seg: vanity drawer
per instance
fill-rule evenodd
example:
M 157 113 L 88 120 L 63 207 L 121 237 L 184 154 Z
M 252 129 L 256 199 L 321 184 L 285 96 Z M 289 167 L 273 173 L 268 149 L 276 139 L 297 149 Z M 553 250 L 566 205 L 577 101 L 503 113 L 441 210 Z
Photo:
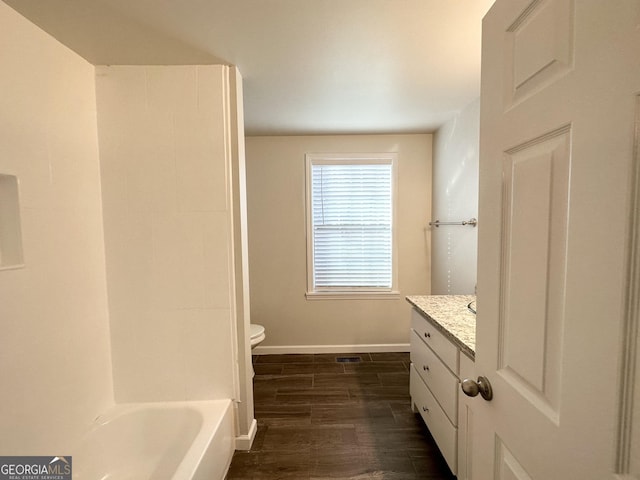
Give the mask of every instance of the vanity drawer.
M 412 309 L 411 327 L 418 335 L 438 356 L 457 376 L 458 373 L 458 348 L 448 339 L 429 321 L 414 309 Z
M 410 370 L 410 391 L 412 404 L 416 407 L 426 424 L 431 434 L 436 442 L 452 473 L 456 474 L 457 468 L 457 429 L 448 419 L 446 415 L 422 380 L 413 365 Z
M 457 405 L 459 384 L 458 379 L 420 338 L 416 332 L 412 331 L 410 338 L 410 342 L 411 360 L 417 372 L 424 381 L 448 417 L 454 425 L 457 425 L 457 416 L 458 410 Z

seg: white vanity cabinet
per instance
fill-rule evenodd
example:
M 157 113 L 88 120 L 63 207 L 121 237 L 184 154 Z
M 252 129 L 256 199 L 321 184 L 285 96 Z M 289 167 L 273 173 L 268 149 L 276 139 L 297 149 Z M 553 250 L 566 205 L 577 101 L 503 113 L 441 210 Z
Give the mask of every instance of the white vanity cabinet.
M 466 296 L 422 296 L 424 297 L 406 297 L 414 306 L 411 313 L 410 349 L 411 362 L 410 379 L 410 391 L 412 408 L 420 414 L 430 431 L 450 469 L 461 480 L 466 478 L 467 462 L 466 436 L 468 412 L 465 401 L 461 400 L 460 377 L 468 375 L 473 366 L 472 353 L 475 346 L 475 316 L 471 316 L 465 305 L 474 297 Z
M 457 474 L 457 433 L 459 377 L 459 349 L 443 335 L 426 319 L 414 309 L 412 315 L 410 342 L 411 367 L 410 378 L 410 391 L 412 407 L 420 413 L 453 473 Z

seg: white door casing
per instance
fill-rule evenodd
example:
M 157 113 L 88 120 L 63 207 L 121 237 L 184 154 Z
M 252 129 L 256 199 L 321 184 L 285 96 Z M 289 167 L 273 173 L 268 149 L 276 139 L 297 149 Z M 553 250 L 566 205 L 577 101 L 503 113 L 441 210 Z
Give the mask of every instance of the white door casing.
M 620 406 L 631 361 L 623 361 L 630 344 L 623 339 L 638 314 L 628 303 L 634 281 L 629 269 L 633 221 L 639 210 L 632 208 L 636 95 L 640 92 L 640 0 L 498 0 L 483 21 L 480 151 L 480 179 L 476 373 L 489 377 L 495 396 L 489 403 L 477 396 L 473 401 L 470 478 L 477 480 L 502 479 L 613 479 L 615 473 L 636 474 L 622 458 L 633 442 L 619 434 L 632 415 L 623 413 Z
M 625 318 L 622 336 L 622 355 L 620 367 L 620 411 L 615 470 L 619 475 L 614 478 L 621 480 L 640 480 L 640 317 L 640 93 L 636 98 L 636 112 L 634 154 L 635 161 L 632 176 L 631 207 L 631 218 L 628 261 L 628 285 L 625 303 Z

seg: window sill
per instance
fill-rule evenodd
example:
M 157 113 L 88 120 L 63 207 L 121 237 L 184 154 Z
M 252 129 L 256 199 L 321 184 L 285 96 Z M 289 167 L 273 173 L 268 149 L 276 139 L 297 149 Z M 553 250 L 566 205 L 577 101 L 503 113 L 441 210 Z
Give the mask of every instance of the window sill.
M 305 296 L 307 300 L 365 300 L 369 299 L 382 300 L 394 300 L 402 298 L 399 291 L 382 291 L 378 292 L 374 291 L 365 291 L 361 292 L 353 291 L 346 291 L 342 292 L 338 291 L 323 291 L 319 292 L 306 292 Z

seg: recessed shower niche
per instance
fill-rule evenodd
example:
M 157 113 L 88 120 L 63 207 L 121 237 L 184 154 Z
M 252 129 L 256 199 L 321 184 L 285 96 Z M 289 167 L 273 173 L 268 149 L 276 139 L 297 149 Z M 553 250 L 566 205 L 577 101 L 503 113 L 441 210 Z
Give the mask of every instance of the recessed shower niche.
M 21 228 L 19 204 L 18 183 L 17 177 L 13 175 L 0 174 L 0 270 L 18 268 L 23 266 L 23 258 Z

